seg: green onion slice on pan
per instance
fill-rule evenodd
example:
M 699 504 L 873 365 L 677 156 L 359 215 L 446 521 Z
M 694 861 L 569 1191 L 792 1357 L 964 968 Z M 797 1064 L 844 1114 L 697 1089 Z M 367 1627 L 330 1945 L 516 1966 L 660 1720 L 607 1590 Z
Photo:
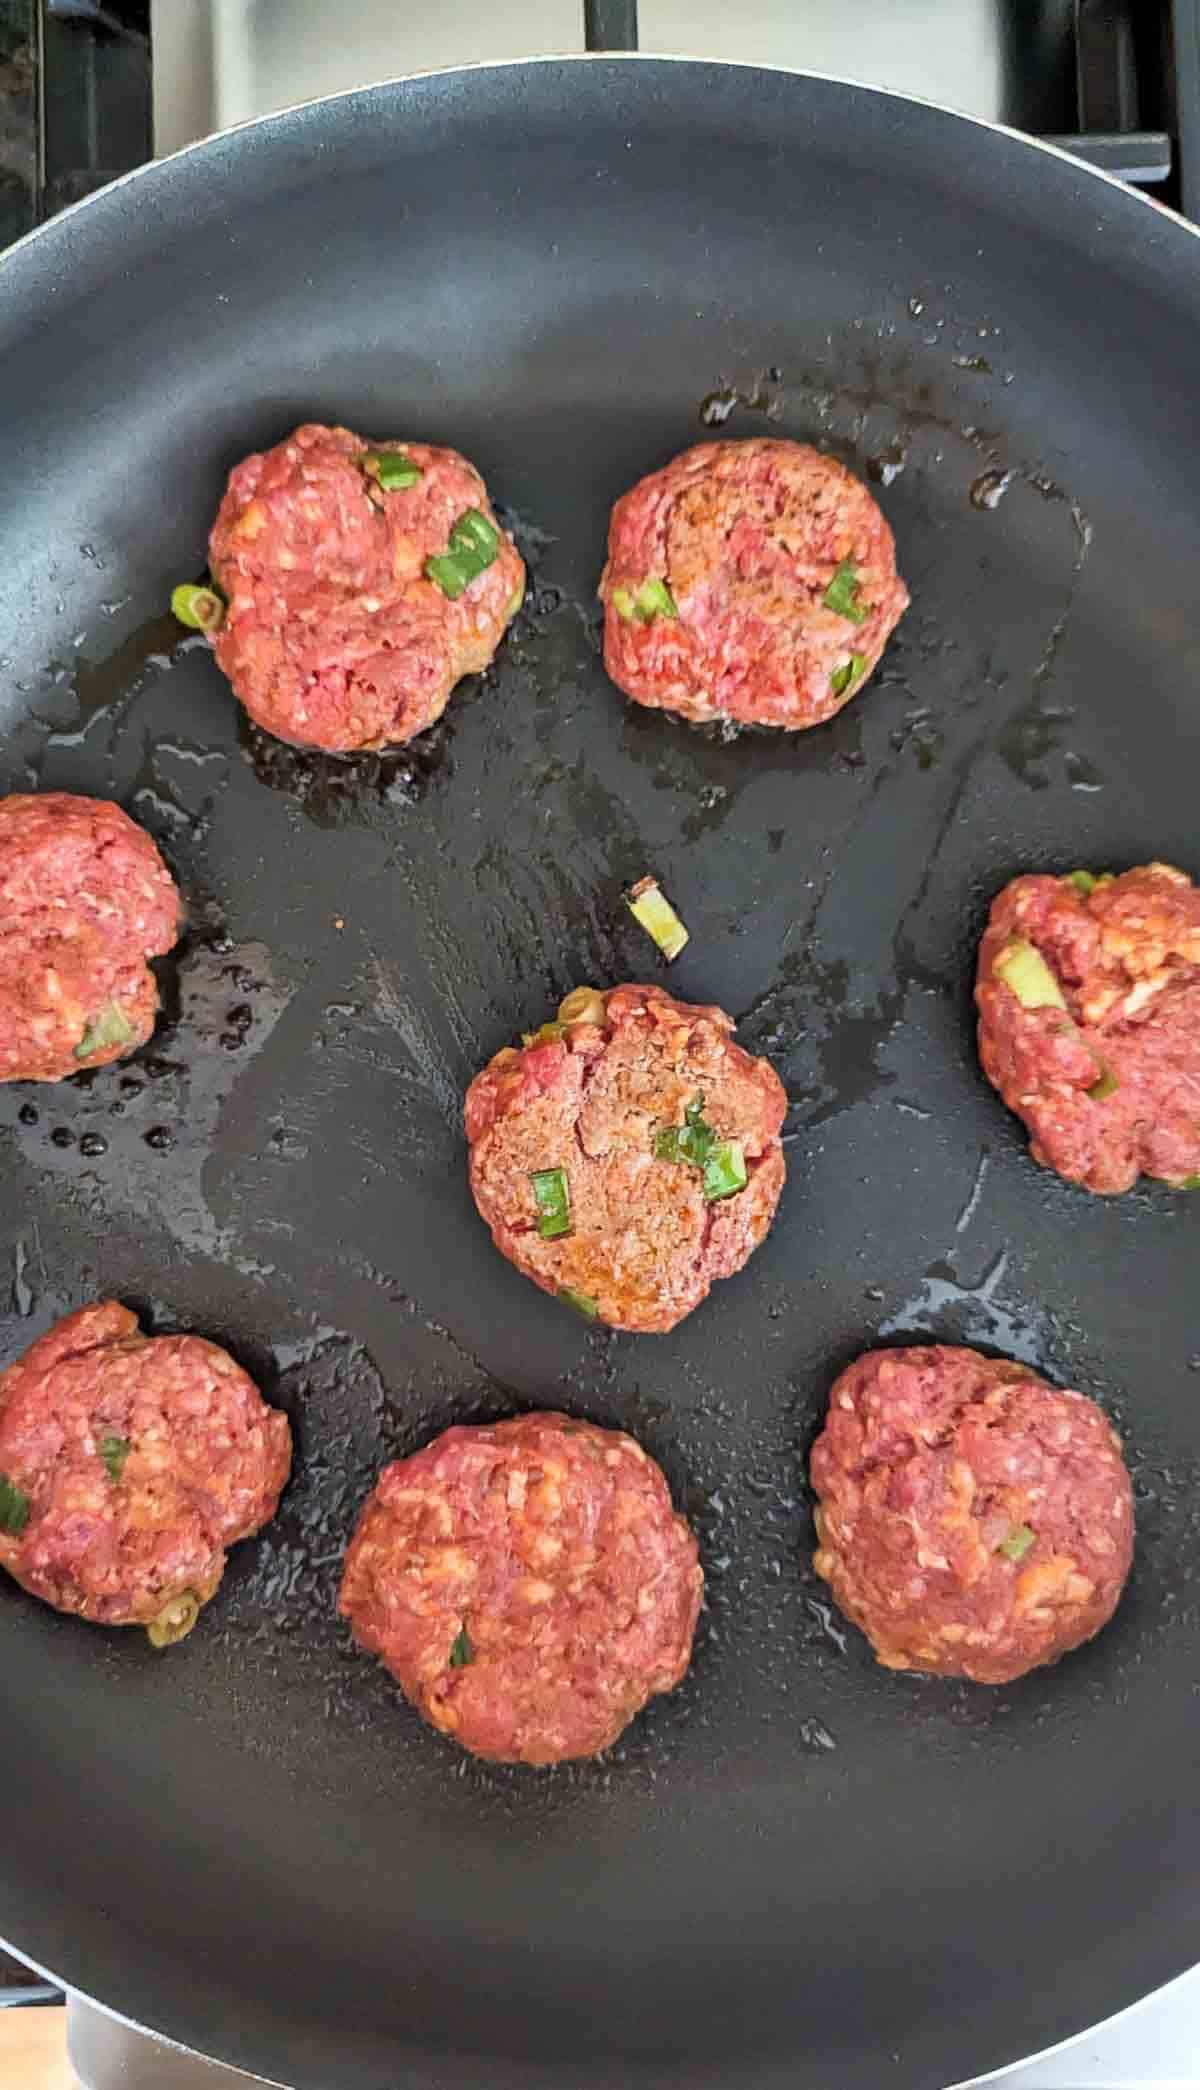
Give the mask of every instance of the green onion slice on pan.
M 1012 1528 L 996 1549 L 1000 1553 L 1014 1563 L 1019 1562 L 1035 1542 L 1035 1532 L 1027 1525 L 1023 1524 Z
M 866 657 L 855 652 L 851 658 L 834 672 L 830 679 L 830 688 L 833 696 L 840 697 L 849 691 L 861 678 L 866 672 L 868 663 Z
M 470 1665 L 474 1658 L 474 1650 L 466 1627 L 464 1624 L 453 1642 L 449 1653 L 448 1664 L 450 1668 L 459 1668 Z
M 677 957 L 689 940 L 689 932 L 653 877 L 647 876 L 639 881 L 627 894 L 627 903 L 635 918 L 652 938 L 668 962 Z
M 471 583 L 493 563 L 499 552 L 500 536 L 494 525 L 478 509 L 469 509 L 459 517 L 450 530 L 447 552 L 426 559 L 424 574 L 451 600 L 457 600 Z
M 117 1003 L 110 1000 L 89 1023 L 74 1050 L 74 1056 L 80 1060 L 87 1059 L 99 1051 L 128 1044 L 135 1036 L 134 1029 Z
M 366 452 L 361 461 L 363 471 L 386 492 L 410 490 L 423 476 L 423 470 L 406 453 L 398 451 Z
M 171 610 L 176 619 L 189 628 L 211 633 L 220 628 L 225 616 L 226 605 L 218 592 L 212 588 L 197 584 L 185 583 L 174 588 L 171 598 Z
M 740 1141 L 719 1142 L 713 1149 L 704 1165 L 703 1194 L 706 1201 L 717 1201 L 733 1196 L 745 1188 L 748 1180 L 743 1147 Z
M 853 560 L 847 559 L 839 565 L 822 598 L 825 607 L 857 625 L 866 621 L 870 610 L 860 604 L 860 583 Z
M 597 1319 L 599 1314 L 598 1301 L 593 1297 L 568 1286 L 560 1286 L 557 1296 L 585 1318 L 591 1320 Z
M 532 1172 L 530 1178 L 538 1211 L 538 1229 L 542 1238 L 550 1240 L 570 1235 L 572 1228 L 568 1179 L 563 1167 L 552 1167 Z
M 7 1476 L 0 1472 L 0 1530 L 8 1536 L 19 1537 L 28 1523 L 31 1505 L 29 1496 Z
M 1065 1010 L 1067 1005 L 1056 977 L 1040 952 L 1026 939 L 1017 938 L 1008 943 L 995 960 L 994 971 L 1025 1009 L 1051 1007 Z
M 100 1439 L 98 1446 L 99 1454 L 114 1484 L 120 1482 L 126 1461 L 132 1448 L 129 1440 L 114 1434 L 107 1434 Z

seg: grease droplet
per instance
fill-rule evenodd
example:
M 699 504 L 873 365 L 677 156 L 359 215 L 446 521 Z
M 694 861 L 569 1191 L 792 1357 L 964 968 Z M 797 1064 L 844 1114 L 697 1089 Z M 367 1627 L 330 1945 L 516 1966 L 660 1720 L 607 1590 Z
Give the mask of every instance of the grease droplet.
M 834 1751 L 837 1746 L 836 1740 L 825 1725 L 813 1716 L 801 1721 L 799 1731 L 801 1740 L 804 1746 L 815 1753 Z
M 994 510 L 1008 490 L 1014 478 L 1013 470 L 990 470 L 977 477 L 970 487 L 969 496 L 972 505 L 981 510 Z

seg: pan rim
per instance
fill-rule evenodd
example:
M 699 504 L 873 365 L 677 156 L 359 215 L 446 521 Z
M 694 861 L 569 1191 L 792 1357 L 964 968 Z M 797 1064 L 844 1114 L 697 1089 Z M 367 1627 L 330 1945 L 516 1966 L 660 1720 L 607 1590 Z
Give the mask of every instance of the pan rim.
M 152 158 L 67 206 L 11 244 L 0 256 L 0 289 L 9 263 L 101 201 L 149 177 L 239 136 L 365 95 L 398 89 L 415 82 L 449 81 L 479 74 L 497 74 L 553 66 L 585 68 L 601 65 L 659 65 L 703 67 L 846 87 L 881 101 L 922 109 L 1044 155 L 1086 175 L 1137 206 L 1143 204 L 1172 226 L 1200 241 L 1200 226 L 1163 202 L 1053 142 L 1002 123 L 959 110 L 931 98 L 824 71 L 678 53 L 641 51 L 544 53 L 507 60 L 481 60 L 457 66 L 424 68 L 297 101 L 209 132 L 170 153 Z
M 213 2062 L 212 2057 L 195 2048 L 141 2023 L 138 2019 L 65 1982 L 55 1970 L 22 1952 L 7 1935 L 0 1935 L 0 1950 L 38 1974 L 47 1982 L 61 1988 L 67 2007 L 73 1999 L 149 2041 L 210 2067 L 219 2067 L 250 2084 L 261 2084 L 268 2090 L 289 2090 L 289 2086 L 278 2079 L 245 2071 L 227 2062 Z M 1140 2007 L 1141 1999 L 1130 2008 Z
M 99 200 L 154 172 L 237 138 L 240 133 L 279 124 L 282 129 L 307 112 L 329 109 L 374 93 L 384 96 L 417 82 L 450 82 L 476 74 L 496 76 L 550 66 L 575 67 L 593 62 L 685 66 L 784 78 L 848 88 L 872 96 L 876 101 L 927 110 L 1048 154 L 1112 187 L 1135 202 L 1149 203 L 1165 218 L 1200 238 L 1200 227 L 1164 204 L 1063 148 L 1005 125 L 955 109 L 920 95 L 887 89 L 842 75 L 801 68 L 646 51 L 634 53 L 548 53 L 516 59 L 423 69 L 305 99 L 223 127 L 128 172 L 60 212 L 13 243 L 2 258 L 6 262 Z M 1032 2064 L 1075 2047 L 1082 2039 L 1114 2025 L 1150 2003 L 1194 1969 L 1187 1969 L 1092 2025 L 985 2076 L 964 2079 L 950 2090 L 969 2090 L 969 2085 L 996 2082 L 1015 2067 Z M 177 2052 L 205 2059 L 203 2052 L 141 2024 L 138 2020 L 79 1990 L 70 1991 L 107 2017 Z M 236 2068 L 233 2072 L 249 2083 L 262 2083 L 286 2090 L 276 2079 Z M 56 1982 L 61 1978 L 34 1962 L 27 1961 Z
M 244 2070 L 227 2062 L 215 2063 L 203 2052 L 150 2027 L 99 1998 L 63 1983 L 58 1973 L 36 1960 L 25 1959 L 9 1937 L 0 1935 L 0 1948 L 55 1985 L 62 1986 L 68 2005 L 72 1998 L 148 2041 L 192 2058 L 209 2067 L 218 2066 L 249 2084 L 262 2084 L 269 2090 L 289 2090 L 279 2079 Z M 1156 2000 L 1200 1970 L 1200 1963 L 1188 1968 L 1094 2024 L 1050 2046 L 1040 2048 L 981 2076 L 965 2077 L 947 2086 L 947 2090 L 982 2090 L 982 2086 L 1000 2083 L 1017 2069 L 1030 2067 L 1080 2046 L 1084 2040 L 1104 2033 L 1150 2007 Z

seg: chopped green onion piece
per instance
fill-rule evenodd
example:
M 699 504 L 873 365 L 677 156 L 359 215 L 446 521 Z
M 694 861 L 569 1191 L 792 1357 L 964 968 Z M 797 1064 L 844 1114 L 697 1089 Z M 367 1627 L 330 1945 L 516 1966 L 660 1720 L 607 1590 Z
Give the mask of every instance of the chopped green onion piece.
M 704 1095 L 698 1095 L 686 1109 L 684 1126 L 661 1127 L 655 1135 L 654 1150 L 656 1158 L 673 1163 L 685 1163 L 703 1170 L 726 1149 L 718 1143 L 716 1132 L 703 1118 Z
M 100 1440 L 98 1450 L 111 1479 L 115 1484 L 120 1482 L 126 1461 L 132 1448 L 129 1440 L 119 1436 L 110 1434 Z
M 826 608 L 858 625 L 865 622 L 869 613 L 867 608 L 859 605 L 860 584 L 853 561 L 848 558 L 839 565 L 823 597 L 823 603 Z
M 1192 1174 L 1176 1181 L 1172 1186 L 1176 1189 L 1190 1191 L 1200 1189 L 1200 1174 Z
M 1119 1079 L 1108 1066 L 1104 1065 L 1098 1079 L 1088 1087 L 1087 1093 L 1090 1098 L 1099 1102 L 1109 1099 L 1120 1087 Z
M 661 890 L 656 879 L 648 876 L 637 883 L 627 895 L 627 903 L 635 918 L 653 939 L 669 963 L 677 957 L 689 940 L 689 932 Z
M 830 680 L 830 688 L 833 696 L 839 697 L 848 692 L 857 681 L 866 673 L 868 663 L 865 656 L 855 653 L 848 662 L 834 672 Z
M 465 1624 L 460 1630 L 451 1647 L 448 1659 L 449 1667 L 456 1668 L 467 1666 L 474 1660 L 474 1650 Z
M 527 1047 L 543 1043 L 559 1040 L 563 1037 L 565 1028 L 563 1023 L 556 1021 L 544 1023 L 536 1032 L 522 1034 L 523 1045 Z
M 1035 1534 L 1031 1527 L 1023 1524 L 1012 1528 L 1007 1537 L 1001 1541 L 996 1550 L 1012 1562 L 1019 1562 L 1035 1542 Z
M 697 1167 L 704 1167 L 717 1144 L 717 1133 L 703 1118 L 704 1096 L 699 1094 L 685 1112 L 685 1127 L 679 1138 L 679 1147 L 682 1158 Z
M 201 1601 L 193 1591 L 186 1590 L 170 1601 L 145 1629 L 153 1647 L 161 1649 L 177 1643 L 189 1634 L 199 1617 Z
M 581 1023 L 603 1026 L 606 1020 L 607 999 L 602 992 L 587 986 L 582 986 L 571 991 L 560 1003 L 558 1010 L 559 1023 L 565 1026 Z
M 448 553 L 427 558 L 423 573 L 452 600 L 458 599 L 469 585 L 493 563 L 499 551 L 500 537 L 492 523 L 477 509 L 469 509 L 460 516 L 450 530 Z
M 741 1141 L 729 1141 L 716 1144 L 704 1165 L 703 1194 L 706 1201 L 714 1201 L 730 1197 L 745 1187 L 748 1180 L 743 1147 Z
M 710 1126 L 703 1125 L 686 1128 L 679 1138 L 679 1151 L 682 1159 L 696 1167 L 705 1168 L 711 1155 L 720 1150 L 716 1135 Z
M 171 610 L 176 619 L 189 628 L 210 632 L 217 631 L 224 619 L 226 606 L 220 595 L 211 588 L 196 584 L 181 584 L 172 591 Z
M 1096 888 L 1098 881 L 1095 875 L 1085 869 L 1078 869 L 1067 874 L 1068 880 L 1085 898 Z
M 559 1288 L 557 1296 L 587 1319 L 594 1320 L 598 1318 L 599 1309 L 597 1300 L 589 1295 L 569 1287 L 563 1286 Z
M 510 619 L 516 616 L 522 607 L 525 597 L 525 585 L 523 580 L 514 591 L 509 600 L 506 611 L 506 616 Z
M 85 1060 L 99 1051 L 128 1044 L 135 1036 L 134 1029 L 117 1003 L 109 1001 L 87 1027 L 74 1051 L 75 1059 Z
M 657 615 L 677 620 L 679 612 L 668 584 L 662 578 L 647 578 L 635 591 L 623 586 L 614 588 L 610 599 L 613 607 L 623 620 L 650 623 Z
M 539 1214 L 538 1229 L 542 1238 L 549 1240 L 569 1235 L 572 1230 L 569 1189 L 566 1173 L 561 1166 L 532 1172 L 530 1177 Z
M 418 483 L 423 476 L 423 470 L 404 451 L 366 452 L 361 461 L 364 472 L 378 483 L 384 491 L 406 491 Z
M 665 580 L 650 577 L 640 585 L 634 597 L 633 614 L 639 622 L 651 622 L 658 614 L 674 620 L 678 617 L 678 610 L 671 592 Z
M 31 1505 L 29 1496 L 5 1475 L 0 1473 L 0 1531 L 12 1537 L 20 1536 L 27 1524 Z
M 424 575 L 432 582 L 451 600 L 458 600 L 481 569 L 473 561 L 449 554 L 430 556 L 424 563 Z
M 478 509 L 468 509 L 455 522 L 449 533 L 449 549 L 453 554 L 475 557 L 481 561 L 480 570 L 493 562 L 499 550 L 500 542 L 499 534 L 491 522 Z
M 994 972 L 1026 1009 L 1050 1007 L 1066 1010 L 1067 1005 L 1058 982 L 1045 959 L 1032 943 L 1018 938 L 1007 944 L 995 961 Z

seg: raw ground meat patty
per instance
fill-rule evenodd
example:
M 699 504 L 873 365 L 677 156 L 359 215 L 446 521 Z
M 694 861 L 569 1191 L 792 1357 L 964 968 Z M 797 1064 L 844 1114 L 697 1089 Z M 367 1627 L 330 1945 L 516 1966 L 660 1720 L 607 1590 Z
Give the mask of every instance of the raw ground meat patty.
M 181 915 L 180 896 L 152 839 L 115 804 L 62 793 L 0 798 L 0 1080 L 54 1080 L 131 1054 L 153 1033 L 159 991 L 146 959 L 168 952 L 178 939 Z
M 705 1298 L 713 1281 L 738 1271 L 769 1231 L 786 1175 L 780 1132 L 788 1101 L 773 1069 L 732 1042 L 733 1020 L 719 1008 L 679 1003 L 658 987 L 627 985 L 608 991 L 576 989 L 559 1011 L 577 1019 L 545 1026 L 523 1049 L 503 1049 L 472 1082 L 465 1101 L 471 1188 L 500 1252 L 536 1283 L 612 1326 L 637 1333 L 670 1330 Z M 567 1200 L 567 1229 L 545 1210 L 547 1171 Z
M 663 1472 L 629 1436 L 553 1413 L 532 1413 L 493 1426 L 452 1428 L 419 1453 L 386 1468 L 362 1513 L 347 1556 L 339 1606 L 363 1648 L 379 1656 L 426 1720 L 474 1753 L 493 1760 L 545 1764 L 595 1754 L 611 1745 L 653 1694 L 674 1689 L 687 1671 L 703 1587 L 695 1538 L 672 1506 Z
M 182 1638 L 219 1585 L 229 1545 L 256 1532 L 272 1517 L 291 1465 L 291 1438 L 287 1418 L 264 1403 L 253 1381 L 222 1348 L 192 1335 L 143 1337 L 133 1314 L 116 1302 L 86 1307 L 62 1320 L 0 1376 L 0 1563 L 25 1589 L 57 1608 L 104 1625 L 145 1625 L 158 1646 Z
M 725 719 L 797 730 L 825 722 L 862 689 L 909 601 L 897 572 L 892 531 L 868 490 L 836 460 L 802 443 L 773 439 L 702 443 L 637 483 L 614 507 L 600 592 L 605 608 L 604 662 L 615 683 L 635 701 L 702 721 Z
M 1113 1614 L 1129 1571 L 1133 1544 L 1133 1494 L 1116 1433 L 1098 1407 L 1079 1392 L 1055 1390 L 1028 1368 L 962 1348 L 931 1346 L 868 1351 L 838 1377 L 811 1461 L 819 1547 L 813 1563 L 847 1616 L 867 1635 L 881 1664 L 1003 1684 L 1058 1658 L 1094 1635 Z
M 1115 877 L 1078 872 L 1062 877 L 1034 875 L 1017 878 L 995 899 L 980 951 L 976 991 L 980 1058 L 987 1077 L 1030 1130 L 1034 1159 L 1097 1193 L 1123 1192 L 1144 1172 L 1179 1187 L 1200 1188 L 1200 892 L 1181 870 L 1156 862 Z
M 440 717 L 458 680 L 488 666 L 524 592 L 524 562 L 495 519 L 481 475 L 458 452 L 421 443 L 369 443 L 346 429 L 304 425 L 273 449 L 247 458 L 233 470 L 210 537 L 211 572 L 229 607 L 214 642 L 217 659 L 251 717 L 271 734 L 296 745 L 346 751 L 407 742 Z M 452 528 L 473 510 L 497 536 L 496 556 L 453 600 L 425 571 L 427 559 L 446 557 Z M 367 466 L 381 458 L 403 479 L 405 461 L 413 483 L 386 488 Z

